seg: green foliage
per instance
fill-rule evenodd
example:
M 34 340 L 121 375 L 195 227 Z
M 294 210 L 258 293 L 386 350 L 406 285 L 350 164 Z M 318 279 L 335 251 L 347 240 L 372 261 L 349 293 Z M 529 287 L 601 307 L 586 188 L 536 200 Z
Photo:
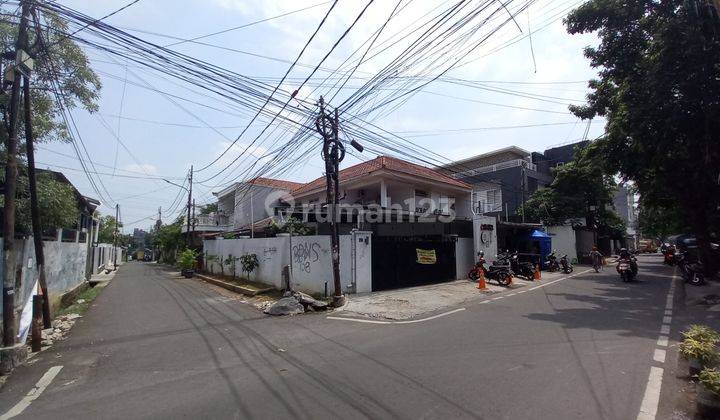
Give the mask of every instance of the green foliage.
M 241 268 L 244 273 L 248 273 L 248 275 L 252 273 L 259 266 L 259 262 L 256 254 L 247 254 L 240 257 Z
M 695 324 L 690 326 L 687 330 L 683 331 L 682 334 L 685 339 L 690 339 L 703 342 L 709 342 L 714 344 L 720 341 L 720 333 L 714 330 L 707 326 Z
M 79 218 L 78 202 L 73 187 L 67 184 L 56 181 L 53 177 L 45 173 L 37 175 L 37 188 L 39 211 L 42 231 L 53 230 L 59 228 L 76 228 Z M 16 200 L 16 231 L 19 233 L 32 234 L 29 190 L 29 180 L 25 171 L 18 176 L 18 196 Z M 4 197 L 0 195 L 0 206 L 4 206 Z M 4 171 L 0 171 L 0 180 L 4 180 Z
M 68 29 L 67 23 L 53 13 L 43 12 L 48 29 L 43 32 L 44 45 L 49 47 L 49 54 L 41 53 L 36 57 L 33 71 L 31 96 L 33 111 L 33 130 L 37 142 L 58 141 L 71 141 L 68 128 L 61 116 L 61 111 L 54 97 L 51 82 L 54 78 L 62 91 L 65 106 L 71 109 L 79 106 L 91 112 L 96 111 L 101 87 L 100 79 L 90 66 L 88 58 L 78 44 L 64 34 Z M 0 50 L 5 51 L 13 51 L 19 27 L 7 15 L 0 24 Z M 9 89 L 0 94 L 0 103 L 8 103 Z M 29 41 L 31 45 L 36 41 L 35 31 L 29 31 Z M 3 124 L 0 133 L 4 144 L 7 133 Z M 22 110 L 19 114 L 21 128 L 25 118 Z M 20 13 L 11 9 L 3 9 L 7 14 Z M 21 140 L 24 140 L 24 130 L 20 129 L 18 133 Z
M 715 347 L 715 343 L 708 341 L 703 341 L 691 338 L 685 338 L 679 346 L 679 354 L 686 359 L 696 359 L 700 361 L 703 366 L 711 364 L 718 360 L 718 354 Z
M 638 218 L 640 230 L 644 236 L 664 239 L 673 234 L 678 234 L 688 230 L 683 221 L 684 221 L 679 208 L 671 203 L 667 206 L 657 205 L 642 200 L 639 204 L 639 214 Z
M 202 215 L 207 215 L 211 213 L 216 213 L 218 208 L 218 207 L 217 203 L 210 203 L 200 207 L 199 214 Z
M 715 368 L 711 368 L 705 367 L 698 376 L 698 381 L 709 391 L 719 396 L 720 396 L 720 372 Z
M 159 259 L 163 262 L 171 264 L 175 262 L 175 252 L 184 247 L 184 242 L 181 230 L 182 218 L 173 223 L 156 227 L 153 232 L 153 244 L 159 248 L 161 254 Z
M 196 261 L 198 254 L 195 250 L 188 248 L 181 252 L 179 257 L 178 262 L 179 267 L 183 270 L 191 270 L 195 268 Z
M 596 33 L 600 40 L 599 46 L 586 48 L 585 55 L 599 72 L 599 78 L 588 83 L 592 91 L 585 106 L 572 106 L 571 111 L 583 118 L 602 116 L 607 119 L 606 135 L 598 142 L 610 173 L 618 173 L 634 182 L 645 203 L 665 210 L 676 209 L 695 234 L 708 268 L 714 261 L 710 258 L 709 235 L 719 229 L 720 186 L 718 182 L 720 162 L 720 68 L 717 64 L 720 56 L 720 24 L 700 2 L 661 2 L 645 0 L 630 3 L 602 0 L 589 0 L 568 15 L 565 23 L 570 34 Z
M 279 225 L 273 221 L 271 225 L 267 227 L 265 231 L 267 236 L 274 236 L 280 233 L 289 233 L 294 236 L 303 236 L 310 235 L 314 234 L 314 229 L 308 226 L 300 220 L 291 216 L 282 226 Z
M 98 235 L 98 242 L 103 243 L 113 243 L 115 236 L 116 226 L 118 230 L 122 228 L 122 224 L 118 224 L 114 216 L 108 215 L 99 217 L 100 225 Z
M 225 260 L 223 264 L 227 265 L 231 272 L 232 277 L 234 278 L 235 276 L 236 268 L 236 264 L 238 260 L 238 257 L 234 257 L 233 255 L 229 254 Z
M 605 171 L 604 162 L 604 157 L 599 155 L 594 142 L 581 150 L 577 150 L 574 160 L 554 170 L 555 177 L 550 187 L 538 189 L 526 202 L 522 209 L 529 220 L 539 220 L 548 225 L 559 225 L 568 220 L 577 222 L 584 219 L 588 221 L 592 221 L 591 205 L 596 208 L 594 213 L 599 226 L 620 229 L 624 229 L 624 220 L 619 217 L 612 207 L 613 197 L 617 189 L 617 185 L 613 177 Z

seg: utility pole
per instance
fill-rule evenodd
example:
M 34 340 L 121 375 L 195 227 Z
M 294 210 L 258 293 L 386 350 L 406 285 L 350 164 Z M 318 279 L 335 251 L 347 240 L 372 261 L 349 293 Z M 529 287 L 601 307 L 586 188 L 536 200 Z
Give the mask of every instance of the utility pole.
M 523 160 L 523 163 L 521 167 L 521 207 L 522 223 L 525 223 L 525 207 L 524 209 L 525 201 L 526 178 L 525 162 Z
M 187 224 L 186 247 L 190 249 L 190 235 L 191 231 L 190 227 L 191 219 L 192 192 L 193 178 L 193 166 L 191 165 L 189 176 L 189 184 L 187 210 Z
M 21 72 L 18 66 L 22 64 L 23 57 L 27 56 L 27 51 L 28 36 L 27 32 L 30 3 L 22 0 L 22 9 L 15 52 L 15 64 L 12 71 L 13 79 L 11 91 L 8 134 L 6 146 L 7 158 L 5 170 L 4 209 L 3 232 L 3 272 L 4 276 L 3 287 L 3 342 L 6 347 L 14 346 L 15 342 L 16 329 L 15 322 L 15 290 L 16 270 L 14 240 L 15 234 L 16 192 L 18 171 L 17 166 L 17 151 L 18 147 L 17 130 L 18 113 L 20 98 L 20 82 Z
M 250 195 L 250 220 L 251 234 L 251 238 L 254 238 L 254 209 L 253 196 L 254 192 L 251 186 Z
M 117 270 L 117 246 L 119 234 L 119 204 L 116 203 L 115 229 L 114 236 L 114 246 L 113 267 L 113 271 Z
M 193 235 L 194 235 L 197 222 L 196 215 L 196 208 L 195 201 L 193 198 L 192 203 L 192 231 Z
M 331 252 L 334 288 L 333 306 L 340 307 L 344 305 L 345 301 L 340 280 L 339 263 L 340 256 L 339 249 L 338 220 L 339 214 L 339 164 L 345 156 L 345 148 L 339 138 L 339 113 L 336 108 L 332 117 L 325 112 L 325 105 L 322 95 L 319 101 L 320 114 L 316 120 L 316 128 L 323 138 L 322 156 L 325 161 L 327 205 L 327 212 L 331 227 L 331 240 L 332 248 Z M 350 145 L 362 153 L 363 147 L 353 140 Z
M 34 151 L 34 137 L 32 127 L 32 113 L 30 91 L 30 78 L 25 74 L 23 81 L 26 151 L 28 168 L 28 172 L 31 216 L 34 244 L 37 270 L 39 274 L 39 283 L 41 291 L 43 323 L 44 328 L 51 328 L 51 314 L 50 307 L 44 262 L 44 252 L 42 238 L 42 232 L 37 191 Z

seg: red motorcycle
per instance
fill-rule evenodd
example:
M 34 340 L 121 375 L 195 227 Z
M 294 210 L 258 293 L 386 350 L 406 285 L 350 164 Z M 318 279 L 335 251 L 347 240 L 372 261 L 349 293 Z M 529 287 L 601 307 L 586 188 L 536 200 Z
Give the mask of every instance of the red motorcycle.
M 671 266 L 675 265 L 676 261 L 675 254 L 675 248 L 673 247 L 667 247 L 664 251 L 663 249 L 664 264 Z

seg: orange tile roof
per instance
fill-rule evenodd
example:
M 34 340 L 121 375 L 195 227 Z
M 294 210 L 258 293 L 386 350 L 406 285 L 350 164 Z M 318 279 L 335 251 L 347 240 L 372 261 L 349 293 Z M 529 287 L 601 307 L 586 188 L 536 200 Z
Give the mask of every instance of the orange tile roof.
M 267 187 L 284 190 L 292 191 L 304 185 L 303 183 L 299 183 L 290 181 L 268 178 L 258 177 L 246 182 L 249 184 Z
M 472 188 L 469 184 L 455 179 L 433 169 L 416 164 L 396 158 L 387 156 L 380 156 L 372 160 L 360 163 L 356 165 L 340 170 L 339 182 L 341 183 L 368 176 L 374 172 L 382 169 L 439 182 L 463 188 Z M 296 195 L 305 193 L 325 186 L 326 178 L 322 177 L 301 186 L 291 192 Z

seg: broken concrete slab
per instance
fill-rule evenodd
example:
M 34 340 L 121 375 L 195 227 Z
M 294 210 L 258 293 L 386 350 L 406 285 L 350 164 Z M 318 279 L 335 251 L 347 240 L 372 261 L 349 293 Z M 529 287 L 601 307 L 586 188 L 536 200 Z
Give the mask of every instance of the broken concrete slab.
M 270 315 L 292 315 L 304 313 L 305 310 L 303 305 L 293 296 L 281 298 L 274 304 L 267 308 L 264 312 Z

